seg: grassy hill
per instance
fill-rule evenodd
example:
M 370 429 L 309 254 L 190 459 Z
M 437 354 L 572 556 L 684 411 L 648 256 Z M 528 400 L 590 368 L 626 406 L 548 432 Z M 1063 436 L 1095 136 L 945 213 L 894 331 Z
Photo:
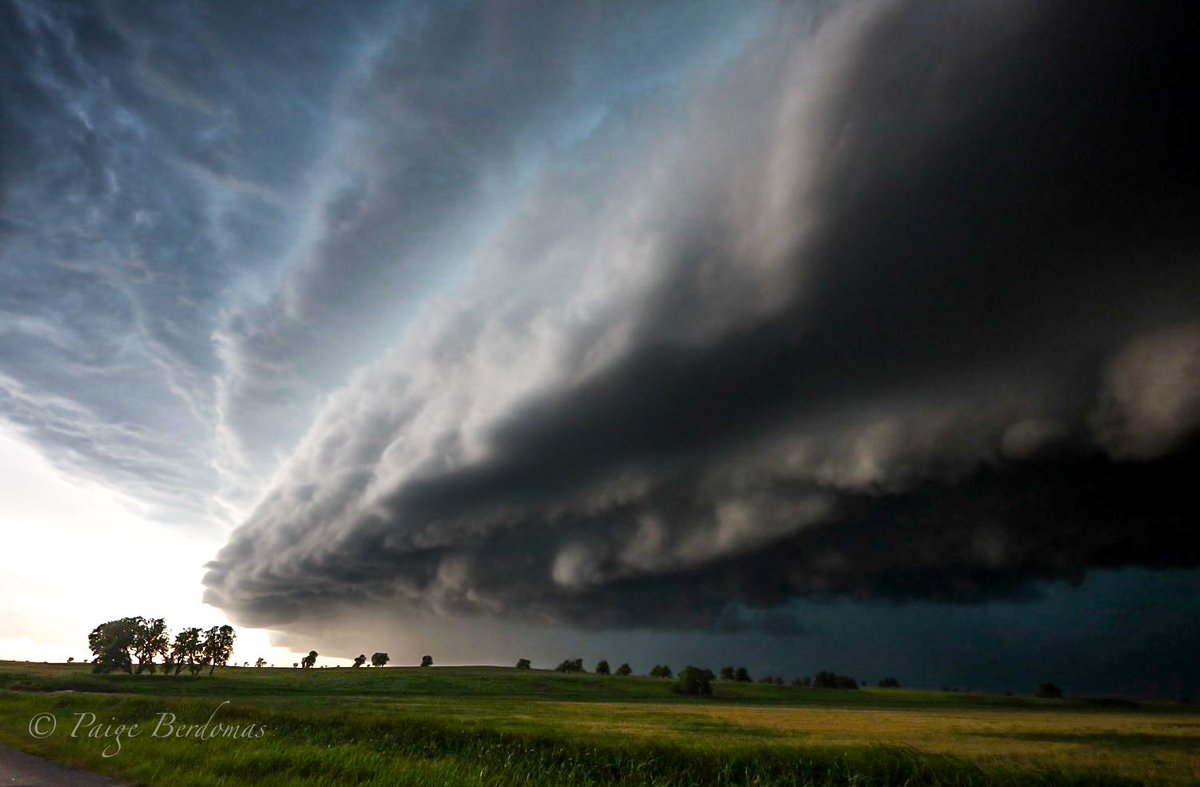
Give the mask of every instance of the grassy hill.
M 0 741 L 143 784 L 661 784 L 823 785 L 828 784 L 1200 784 L 1200 714 L 1185 705 L 1163 703 L 1113 707 L 1081 700 L 1054 700 L 901 690 L 838 691 L 717 682 L 711 699 L 674 695 L 667 680 L 574 675 L 491 667 L 350 669 L 220 668 L 214 677 L 93 675 L 86 666 L 0 663 Z M 39 741 L 29 734 L 30 720 L 39 713 L 55 714 L 56 733 Z M 205 738 L 199 729 L 211 716 L 210 731 L 223 724 L 223 734 Z M 112 734 L 121 724 L 138 725 L 139 735 Z M 262 736 L 243 738 L 226 731 L 251 727 Z M 166 720 L 183 735 L 164 736 Z

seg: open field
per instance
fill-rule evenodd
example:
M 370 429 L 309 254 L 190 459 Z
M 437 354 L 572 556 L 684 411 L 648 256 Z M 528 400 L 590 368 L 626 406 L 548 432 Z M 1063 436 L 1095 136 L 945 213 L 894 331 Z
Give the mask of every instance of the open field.
M 1200 784 L 1200 711 L 1173 702 L 1114 707 L 1096 703 L 895 690 L 832 691 L 717 682 L 713 699 L 673 696 L 668 681 L 491 668 L 283 669 L 223 668 L 213 677 L 93 676 L 87 666 L 0 664 L 0 742 L 140 784 L 758 784 Z M 261 738 L 215 737 L 198 729 L 216 711 L 213 724 L 265 727 Z M 40 741 L 29 735 L 30 718 L 48 712 L 57 718 L 56 733 Z M 121 723 L 140 725 L 136 737 L 114 733 Z M 157 726 L 162 714 L 174 714 L 174 726 Z

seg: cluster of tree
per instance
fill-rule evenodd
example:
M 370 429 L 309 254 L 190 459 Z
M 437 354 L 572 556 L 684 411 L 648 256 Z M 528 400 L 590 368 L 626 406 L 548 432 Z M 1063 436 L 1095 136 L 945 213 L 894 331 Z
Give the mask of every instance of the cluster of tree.
M 93 671 L 100 674 L 122 671 L 130 674 L 148 672 L 154 675 L 160 665 L 166 675 L 179 675 L 186 666 L 194 677 L 208 665 L 210 677 L 217 667 L 226 665 L 231 655 L 236 634 L 230 625 L 216 626 L 204 631 L 197 627 L 185 628 L 172 641 L 164 618 L 126 617 L 100 624 L 88 635 L 89 648 L 93 654 Z M 163 659 L 161 665 L 156 663 L 157 658 Z
M 900 685 L 896 678 L 892 677 L 887 677 L 880 680 L 877 684 L 879 688 L 900 688 Z
M 632 676 L 632 669 L 628 663 L 622 663 L 614 672 L 607 660 L 602 659 L 595 666 L 595 674 L 599 676 Z M 558 672 L 569 673 L 586 673 L 581 658 L 563 660 L 554 670 Z M 528 659 L 520 659 L 515 667 L 520 670 L 530 669 L 531 665 Z M 667 670 L 666 677 L 670 677 L 670 668 L 662 668 Z M 651 675 L 659 677 L 652 670 Z
M 318 652 L 311 649 L 307 656 L 303 657 L 299 665 L 304 669 L 309 669 L 314 667 L 318 656 Z
M 859 688 L 858 681 L 851 677 L 839 675 L 828 671 L 821 671 L 812 677 L 810 684 L 812 688 L 833 689 L 841 689 L 846 690 Z
M 671 668 L 665 665 L 655 665 L 650 671 L 649 676 L 655 678 L 661 678 L 670 679 L 673 675 Z
M 751 677 L 745 667 L 739 667 L 735 670 L 731 665 L 721 668 L 720 675 L 721 680 L 735 681 L 740 682 L 751 682 Z
M 678 678 L 671 688 L 673 692 L 688 695 L 712 695 L 711 682 L 716 679 L 716 675 L 710 670 L 688 665 L 684 670 L 680 672 Z
M 555 671 L 565 673 L 581 673 L 585 672 L 583 665 L 583 661 L 580 657 L 573 660 L 569 659 L 562 661 L 555 669 Z

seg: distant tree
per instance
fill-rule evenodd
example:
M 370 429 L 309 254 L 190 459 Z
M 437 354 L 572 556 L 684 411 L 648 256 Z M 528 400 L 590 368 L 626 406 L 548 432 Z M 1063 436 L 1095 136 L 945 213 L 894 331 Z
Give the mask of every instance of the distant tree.
M 610 668 L 607 660 L 602 660 L 597 663 L 595 670 L 595 674 L 603 676 L 607 676 L 611 674 Z
M 266 666 L 267 662 L 263 657 L 256 658 L 255 667 L 258 668 L 262 668 Z
M 671 679 L 673 673 L 669 666 L 663 665 L 655 665 L 650 672 L 650 677 Z
M 122 671 L 132 674 L 132 654 L 136 644 L 139 619 L 135 617 L 128 617 L 100 624 L 88 636 L 89 648 L 93 654 L 93 671 L 99 674 L 103 674 L 116 671 Z
M 382 667 L 386 665 L 390 659 L 387 653 L 381 652 L 377 652 L 372 655 L 371 660 L 372 666 L 377 667 Z
M 429 667 L 433 666 L 433 658 L 429 655 L 423 655 L 420 666 L 423 667 Z
M 805 686 L 804 678 L 796 677 L 790 682 L 790 686 L 794 688 L 800 688 Z
M 679 673 L 679 677 L 673 685 L 671 690 L 676 693 L 688 695 L 712 695 L 711 683 L 716 677 L 711 670 L 699 668 L 689 665 Z
M 531 663 L 529 659 L 525 658 L 520 658 L 516 664 L 516 670 L 531 670 Z
M 900 688 L 900 685 L 897 679 L 893 677 L 887 677 L 880 680 L 878 683 L 878 688 Z
M 293 662 L 293 667 L 294 669 L 299 667 L 299 662 Z
M 202 650 L 205 662 L 210 666 L 210 677 L 212 676 L 217 666 L 222 666 L 227 664 L 232 652 L 236 633 L 231 625 L 223 625 L 219 627 L 214 626 L 206 633 L 203 643 Z
M 582 657 L 576 659 L 567 659 L 560 663 L 554 670 L 565 673 L 584 673 Z
M 1039 698 L 1055 699 L 1059 699 L 1064 696 L 1064 692 L 1060 687 L 1053 683 L 1044 683 L 1039 686 L 1035 696 Z
M 731 666 L 721 667 L 720 674 L 720 679 L 731 681 L 735 680 L 735 669 Z
M 300 663 L 303 669 L 309 669 L 315 667 L 317 657 L 319 656 L 318 652 L 311 649 L 307 656 L 303 657 Z
M 858 689 L 858 681 L 848 676 L 843 676 L 827 671 L 820 671 L 812 679 L 811 684 L 813 688 L 836 689 Z
M 632 674 L 632 669 L 628 663 L 622 663 L 617 669 L 615 674 L 618 676 L 628 676 Z
M 178 675 L 187 665 L 194 677 L 198 673 L 203 656 L 201 630 L 196 627 L 189 627 L 178 632 L 172 644 L 167 659 L 169 663 L 168 672 L 173 668 L 173 674 Z
M 164 618 L 146 618 L 138 617 L 136 619 L 133 649 L 134 654 L 138 661 L 136 672 L 140 674 L 144 671 L 154 672 L 154 659 L 159 656 L 166 656 L 170 649 L 170 643 Z
M 735 680 L 738 682 L 751 682 L 751 678 L 746 668 L 744 667 L 738 667 L 735 673 Z
M 68 657 L 66 664 L 71 664 L 75 661 L 74 657 Z
M 361 654 L 353 660 L 353 667 L 358 668 L 365 664 L 367 660 L 367 656 L 365 654 Z
M 764 676 L 759 679 L 759 683 L 768 684 L 773 684 L 774 680 L 773 676 Z

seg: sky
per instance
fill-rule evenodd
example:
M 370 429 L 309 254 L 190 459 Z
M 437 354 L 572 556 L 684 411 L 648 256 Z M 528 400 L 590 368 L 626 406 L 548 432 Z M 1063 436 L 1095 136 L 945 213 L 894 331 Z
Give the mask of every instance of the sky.
M 1187 3 L 879 2 L 433 2 L 62 3 L 15 0 L 0 7 L 0 659 L 84 658 L 90 628 L 119 615 L 164 615 L 173 627 L 233 622 L 241 631 L 233 660 L 290 663 L 312 648 L 330 665 L 382 649 L 401 663 L 586 662 L 735 665 L 790 678 L 825 669 L 910 685 L 1027 693 L 1050 679 L 1072 693 L 1178 696 L 1200 690 L 1200 544 L 1194 488 L 1200 463 L 1200 174 L 1198 21 Z

